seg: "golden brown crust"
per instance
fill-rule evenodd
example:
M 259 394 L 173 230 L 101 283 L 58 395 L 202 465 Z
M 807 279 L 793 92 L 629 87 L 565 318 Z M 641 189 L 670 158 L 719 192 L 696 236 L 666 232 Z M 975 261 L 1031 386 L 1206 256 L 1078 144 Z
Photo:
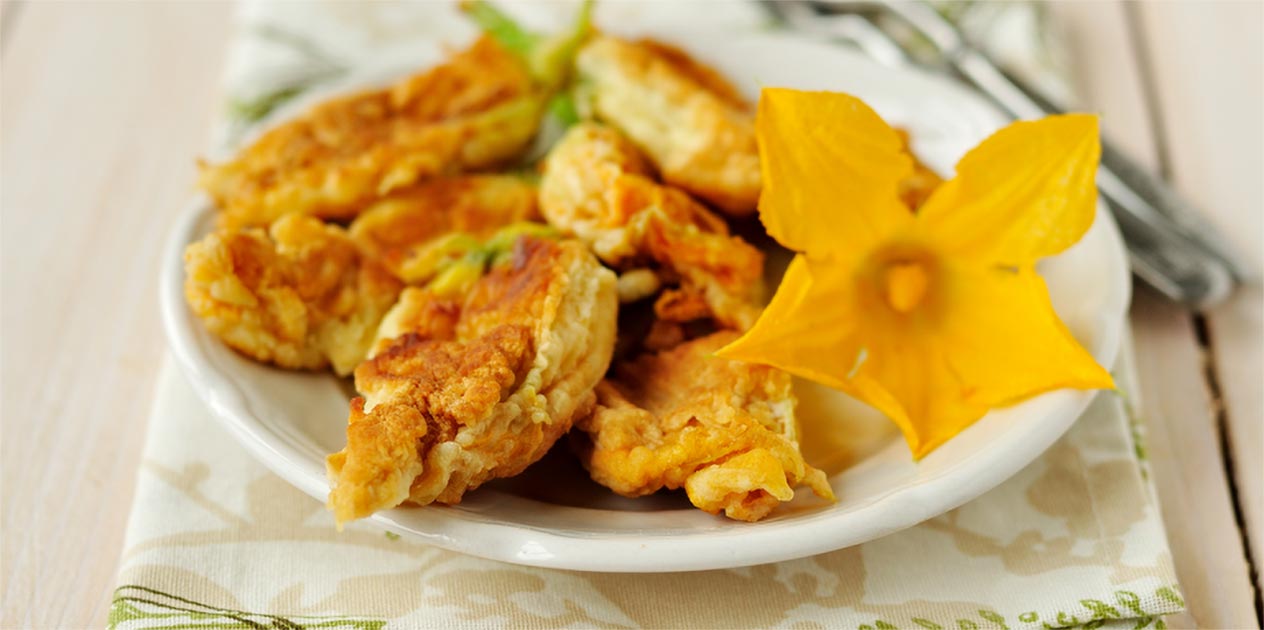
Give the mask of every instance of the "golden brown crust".
M 799 451 L 793 411 L 795 403 L 789 374 L 770 367 L 715 358 L 712 353 L 738 336 L 732 332 L 722 332 L 681 344 L 671 350 L 616 364 L 613 375 L 596 387 L 598 402 L 592 414 L 577 421 L 576 426 L 588 436 L 575 440 L 582 461 L 596 481 L 627 497 L 643 496 L 664 488 L 684 488 L 694 506 L 712 513 L 723 512 L 731 518 L 749 521 L 762 519 L 781 502 L 793 499 L 795 485 L 807 485 L 821 498 L 834 498 L 824 474 L 805 463 Z
M 352 407 L 347 447 L 327 460 L 333 485 L 329 503 L 340 523 L 409 501 L 419 504 L 459 502 L 464 493 L 493 478 L 515 475 L 544 454 L 580 414 L 588 413 L 595 398 L 591 390 L 605 372 L 613 350 L 617 304 L 614 278 L 580 243 L 524 238 L 518 240 L 511 262 L 494 268 L 465 295 L 442 298 L 422 289 L 408 288 L 382 327 L 390 329 L 372 357 L 356 369 L 356 386 L 366 399 Z
M 751 108 L 750 104 L 730 81 L 713 68 L 696 60 L 682 49 L 664 42 L 648 38 L 636 40 L 635 45 L 647 50 L 656 58 L 669 65 L 682 77 L 686 78 L 716 97 L 721 99 L 736 109 L 749 112 Z
M 552 225 L 585 241 L 602 260 L 620 270 L 638 270 L 652 264 L 662 284 L 675 286 L 661 295 L 655 311 L 660 318 L 681 322 L 710 316 L 725 328 L 747 329 L 757 317 L 763 294 L 763 253 L 735 236 L 730 236 L 725 221 L 681 191 L 655 182 L 639 152 L 618 130 L 596 123 L 583 123 L 573 127 L 547 156 L 540 192 L 541 211 Z
M 597 37 L 584 46 L 576 60 L 579 77 L 590 89 L 595 116 L 619 128 L 649 157 L 666 182 L 690 192 L 734 216 L 748 215 L 756 209 L 761 182 L 754 118 L 734 88 L 716 72 L 678 49 L 653 41 L 632 42 L 611 37 Z
M 425 281 L 434 268 L 426 261 L 441 237 L 459 233 L 481 241 L 500 229 L 513 223 L 538 219 L 537 187 L 524 178 L 510 175 L 468 175 L 435 179 L 400 191 L 368 205 L 350 226 L 350 235 L 365 252 L 379 261 L 398 278 L 413 285 Z
M 215 165 L 201 164 L 200 185 L 224 212 L 222 223 L 227 226 L 265 226 L 287 212 L 328 218 L 352 218 L 367 201 L 435 175 L 488 167 L 506 161 L 523 151 L 534 134 L 541 108 L 540 99 L 524 66 L 500 45 L 485 37 L 441 65 L 385 89 L 364 92 L 323 102 L 302 115 L 265 133 L 231 161 Z
M 331 364 L 336 372 L 347 375 L 366 354 L 379 323 L 398 295 L 401 285 L 376 263 L 363 258 L 343 229 L 303 215 L 290 215 L 273 224 L 268 233 L 258 228 L 217 230 L 185 250 L 187 303 L 210 331 L 235 349 L 259 361 L 297 369 L 317 369 Z

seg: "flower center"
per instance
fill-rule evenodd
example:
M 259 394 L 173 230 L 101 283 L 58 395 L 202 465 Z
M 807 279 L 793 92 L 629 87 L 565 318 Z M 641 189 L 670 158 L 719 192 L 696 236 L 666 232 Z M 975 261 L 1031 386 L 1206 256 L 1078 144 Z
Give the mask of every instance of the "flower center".
M 920 262 L 902 262 L 889 265 L 886 269 L 885 275 L 886 298 L 889 305 L 896 311 L 900 313 L 908 313 L 920 303 L 926 294 L 929 282 L 929 278 L 925 268 Z

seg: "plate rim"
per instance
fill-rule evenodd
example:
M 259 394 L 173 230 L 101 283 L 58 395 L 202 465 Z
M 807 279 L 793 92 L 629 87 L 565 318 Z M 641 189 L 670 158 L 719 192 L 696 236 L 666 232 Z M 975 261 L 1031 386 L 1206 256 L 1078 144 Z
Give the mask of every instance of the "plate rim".
M 1032 435 L 1028 433 L 1001 457 L 983 457 L 976 453 L 955 463 L 937 475 L 880 494 L 845 513 L 847 520 L 863 520 L 873 525 L 853 532 L 833 522 L 844 516 L 827 514 L 752 527 L 664 536 L 626 536 L 574 535 L 535 526 L 480 519 L 476 514 L 434 506 L 422 509 L 407 508 L 409 524 L 394 517 L 395 509 L 378 513 L 367 519 L 374 524 L 436 546 L 484 558 L 546 568 L 607 572 L 675 572 L 740 567 L 793 559 L 853 546 L 912 526 L 953 509 L 993 489 L 1032 462 L 1072 426 L 1099 392 L 1061 389 L 1040 395 L 1055 400 L 1055 413 L 1070 420 Z M 186 205 L 164 242 L 159 283 L 161 319 L 169 344 L 183 374 L 223 426 L 263 465 L 310 496 L 322 501 L 329 491 L 327 481 L 312 479 L 297 462 L 307 458 L 271 435 L 252 414 L 242 392 L 201 354 L 197 330 L 184 300 L 184 250 L 215 211 L 210 199 L 199 192 Z M 1112 286 L 1119 285 L 1117 316 L 1109 318 L 1102 363 L 1113 366 L 1122 345 L 1132 282 L 1118 227 L 1099 202 L 1097 220 L 1103 223 L 1112 259 Z M 965 92 L 976 101 L 982 98 L 945 78 L 913 68 L 895 70 L 946 84 L 944 88 Z M 820 43 L 814 39 L 782 33 L 736 35 L 745 39 L 764 38 Z M 831 52 L 852 56 L 856 62 L 877 65 L 858 53 L 832 46 Z M 790 530 L 798 543 L 785 544 Z M 975 478 L 974 484 L 960 484 L 960 478 Z M 563 547 L 564 555 L 549 551 Z

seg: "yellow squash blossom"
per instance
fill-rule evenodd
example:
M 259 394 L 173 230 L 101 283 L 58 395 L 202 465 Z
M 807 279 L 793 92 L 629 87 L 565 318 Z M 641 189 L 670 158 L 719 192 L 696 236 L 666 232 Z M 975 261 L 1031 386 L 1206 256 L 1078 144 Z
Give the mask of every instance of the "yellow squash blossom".
M 993 409 L 1057 388 L 1113 388 L 1112 378 L 1073 337 L 1055 314 L 1045 284 L 1033 268 L 1038 259 L 1060 252 L 1079 240 L 1093 222 L 1096 205 L 1094 178 L 1100 151 L 1096 116 L 1068 115 L 1012 124 L 981 143 L 958 163 L 955 178 L 938 188 L 914 216 L 901 202 L 896 189 L 913 167 L 896 132 L 859 99 L 845 94 L 766 89 L 760 97 L 757 126 L 764 186 L 758 209 L 769 234 L 797 254 L 768 308 L 749 332 L 718 352 L 718 356 L 774 366 L 843 391 L 877 408 L 900 427 L 916 459 L 922 457 Z

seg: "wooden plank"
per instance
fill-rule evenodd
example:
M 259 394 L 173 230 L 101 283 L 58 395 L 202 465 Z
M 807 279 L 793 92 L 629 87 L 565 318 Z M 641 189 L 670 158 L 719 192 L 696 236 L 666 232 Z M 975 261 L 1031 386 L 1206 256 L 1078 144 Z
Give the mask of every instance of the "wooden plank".
M 3 386 L 0 403 L 3 503 L 0 521 L 4 582 L 0 590 L 0 628 L 78 628 L 102 625 L 132 494 L 156 365 L 163 351 L 155 294 L 159 248 L 165 232 L 191 190 L 192 158 L 203 146 L 216 102 L 219 70 L 231 6 L 225 3 L 176 4 L 136 3 L 31 3 L 23 7 L 19 24 L 4 48 L 0 119 L 2 292 Z
M 1264 448 L 1264 389 L 1262 385 L 1264 345 L 1264 294 L 1258 285 L 1245 288 L 1229 302 L 1210 311 L 1207 317 L 1212 354 L 1224 416 L 1225 431 L 1228 439 L 1237 500 L 1241 511 L 1255 573 L 1258 600 L 1264 583 L 1260 574 L 1264 567 Z
M 1147 450 L 1173 557 L 1192 623 L 1174 621 L 1171 627 L 1248 628 L 1257 626 L 1248 567 L 1232 507 L 1227 478 L 1221 459 L 1220 435 L 1211 394 L 1203 377 L 1203 351 L 1197 342 L 1191 319 L 1184 310 L 1161 300 L 1148 291 L 1139 291 L 1134 299 L 1132 317 L 1142 398 L 1138 406 L 1148 430 Z
M 0 0 L 0 53 L 6 47 L 16 26 L 17 19 L 24 5 L 20 0 Z
M 1189 609 L 1186 614 L 1169 619 L 1171 627 L 1249 627 L 1255 625 L 1251 585 L 1222 464 L 1215 408 L 1204 378 L 1201 348 L 1190 315 L 1140 289 L 1131 311 L 1142 393 L 1140 405 L 1147 424 L 1152 470 L 1173 556 Z M 1142 64 L 1126 7 L 1120 2 L 1101 3 L 1056 3 L 1050 7 L 1070 41 L 1069 49 L 1079 86 L 1088 107 L 1102 113 L 1104 133 L 1152 167 L 1158 167 L 1161 139 L 1155 137 Z M 1204 34 L 1203 42 L 1215 39 Z
M 1153 70 L 1154 93 L 1163 104 L 1158 121 L 1164 135 L 1171 177 L 1178 187 L 1205 210 L 1243 258 L 1254 267 L 1255 283 L 1226 303 L 1208 311 L 1205 317 L 1236 493 L 1254 566 L 1259 603 L 1259 571 L 1264 559 L 1264 390 L 1261 386 L 1261 357 L 1264 353 L 1264 294 L 1258 286 L 1264 267 L 1264 113 L 1264 4 L 1256 2 L 1203 6 L 1190 3 L 1166 3 L 1134 7 L 1144 29 Z

